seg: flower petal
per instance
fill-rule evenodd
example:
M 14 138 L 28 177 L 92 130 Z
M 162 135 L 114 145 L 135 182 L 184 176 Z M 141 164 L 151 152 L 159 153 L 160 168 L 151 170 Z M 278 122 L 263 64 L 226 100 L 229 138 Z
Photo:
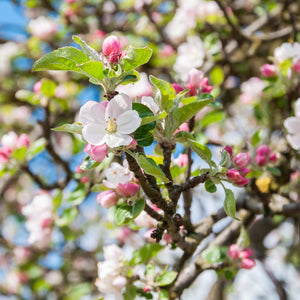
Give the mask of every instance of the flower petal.
M 95 101 L 88 101 L 80 108 L 79 115 L 79 122 L 81 122 L 84 126 L 90 123 L 96 123 L 103 124 L 104 126 L 105 119 L 104 119 L 107 102 L 103 102 L 99 103 Z
M 132 137 L 128 135 L 119 133 L 114 133 L 116 134 L 107 134 L 105 137 L 105 141 L 108 146 L 108 147 L 113 148 L 121 146 L 126 146 L 130 144 L 132 140 Z
M 289 133 L 294 134 L 300 132 L 300 119 L 299 119 L 295 117 L 289 117 L 284 121 L 284 125 Z
M 102 145 L 104 142 L 104 138 L 106 134 L 105 127 L 99 124 L 95 123 L 90 123 L 83 128 L 82 133 L 83 136 L 85 140 L 89 143 L 93 145 Z
M 116 121 L 117 127 L 117 132 L 120 133 L 129 134 L 135 131 L 140 125 L 142 120 L 139 116 L 138 112 L 134 110 L 130 110 L 123 113 L 118 117 Z
M 300 119 L 300 97 L 295 103 L 295 116 Z
M 292 148 L 296 150 L 300 150 L 300 133 L 299 133 L 295 135 L 287 135 L 287 139 Z
M 106 112 L 105 117 L 106 121 L 108 118 L 108 116 L 112 118 L 116 118 L 116 119 L 124 112 L 132 109 L 132 102 L 130 98 L 125 94 L 122 93 L 117 95 L 108 103 Z

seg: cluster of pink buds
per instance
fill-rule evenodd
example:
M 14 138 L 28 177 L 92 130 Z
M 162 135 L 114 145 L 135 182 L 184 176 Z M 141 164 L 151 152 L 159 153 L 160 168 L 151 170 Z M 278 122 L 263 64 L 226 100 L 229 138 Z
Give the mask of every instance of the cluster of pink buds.
M 256 150 L 255 163 L 260 166 L 264 166 L 269 162 L 274 163 L 276 162 L 278 158 L 276 153 L 269 153 L 271 152 L 269 146 L 265 145 L 260 145 Z
M 267 78 L 271 78 L 276 76 L 277 68 L 275 65 L 269 64 L 264 64 L 261 68 L 261 73 L 263 77 Z
M 253 254 L 253 250 L 249 248 L 247 248 L 243 250 L 240 248 L 238 244 L 233 244 L 229 247 L 228 254 L 233 260 L 238 260 L 240 263 L 240 267 L 244 269 L 250 269 L 254 267 L 255 265 L 256 264 L 254 260 L 250 258 Z
M 121 45 L 118 38 L 116 36 L 112 35 L 104 39 L 102 46 L 102 50 L 103 54 L 107 57 L 109 62 L 112 63 L 118 63 L 121 57 L 125 55 L 126 53 L 125 51 L 121 52 Z
M 245 176 L 251 171 L 245 167 L 251 162 L 251 159 L 249 153 L 240 153 L 236 155 L 234 159 L 233 158 L 233 151 L 231 147 L 227 146 L 223 149 L 229 153 L 230 157 L 234 164 L 234 168 L 227 171 L 227 176 L 229 180 L 233 181 L 236 185 L 241 186 L 242 186 L 246 185 L 249 181 Z
M 186 86 L 186 89 L 190 89 L 189 90 L 188 94 L 191 96 L 195 96 L 199 93 L 209 93 L 212 91 L 213 87 L 209 85 L 208 84 L 208 78 L 204 77 L 204 73 L 201 71 L 196 69 L 192 69 L 188 74 L 188 82 Z M 177 93 L 181 92 L 184 88 L 182 86 L 176 83 L 172 84 L 172 85 L 176 92 Z
M 106 157 L 108 148 L 106 144 L 104 144 L 96 146 L 89 143 L 85 146 L 84 151 L 85 152 L 89 155 L 91 159 L 97 162 L 100 162 Z
M 30 142 L 29 138 L 27 134 L 22 134 L 19 136 L 14 132 L 12 131 L 2 137 L 1 142 L 2 146 L 0 148 L 0 163 L 6 163 L 10 157 L 13 151 L 19 148 L 25 147 L 28 148 L 30 144 Z

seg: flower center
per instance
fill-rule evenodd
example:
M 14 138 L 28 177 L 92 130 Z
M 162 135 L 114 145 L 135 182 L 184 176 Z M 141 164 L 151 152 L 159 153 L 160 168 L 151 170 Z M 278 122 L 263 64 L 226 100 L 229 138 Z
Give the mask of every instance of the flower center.
M 108 117 L 108 120 L 106 122 L 106 130 L 108 133 L 109 134 L 115 133 L 117 130 L 116 118 L 113 118 L 113 119 L 110 117 Z

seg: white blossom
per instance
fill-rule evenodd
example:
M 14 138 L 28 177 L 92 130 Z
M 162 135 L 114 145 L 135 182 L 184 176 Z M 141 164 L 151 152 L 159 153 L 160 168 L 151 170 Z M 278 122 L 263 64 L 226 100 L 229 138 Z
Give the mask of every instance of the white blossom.
M 28 27 L 32 35 L 42 40 L 44 40 L 48 38 L 50 36 L 54 34 L 57 30 L 57 24 L 53 21 L 49 19 L 44 16 L 41 16 L 36 19 L 34 19 L 30 20 Z
M 141 119 L 138 114 L 138 112 L 132 109 L 132 100 L 126 95 L 121 93 L 113 98 L 109 103 L 105 102 L 100 103 L 93 101 L 88 101 L 85 105 L 81 107 L 79 114 L 79 120 L 83 125 L 82 135 L 87 141 L 89 143 L 96 146 L 106 143 L 108 147 L 114 148 L 125 145 L 126 146 L 130 144 L 133 139 L 129 134 L 133 133 L 141 124 Z

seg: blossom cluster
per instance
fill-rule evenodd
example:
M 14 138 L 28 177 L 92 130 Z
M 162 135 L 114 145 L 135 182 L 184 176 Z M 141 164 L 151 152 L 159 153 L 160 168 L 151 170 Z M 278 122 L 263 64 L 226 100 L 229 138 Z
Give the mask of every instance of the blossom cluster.
M 271 151 L 268 145 L 260 145 L 256 150 L 255 163 L 260 166 L 264 166 L 269 162 L 274 163 L 276 162 L 278 158 L 276 153 L 270 153 Z
M 253 254 L 253 250 L 249 248 L 243 249 L 242 250 L 238 244 L 232 244 L 229 248 L 228 253 L 229 257 L 230 257 L 235 261 L 237 261 L 241 269 L 251 269 L 255 266 L 255 262 L 251 257 Z

